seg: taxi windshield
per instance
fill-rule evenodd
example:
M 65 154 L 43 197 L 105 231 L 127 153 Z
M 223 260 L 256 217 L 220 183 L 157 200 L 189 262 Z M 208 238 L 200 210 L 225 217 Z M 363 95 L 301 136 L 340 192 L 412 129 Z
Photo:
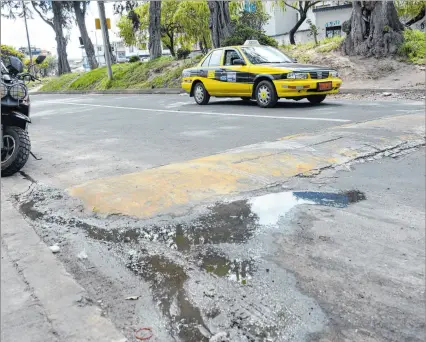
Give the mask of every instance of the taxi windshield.
M 292 59 L 287 56 L 283 53 L 277 49 L 269 46 L 250 46 L 248 47 L 241 47 L 241 49 L 246 56 L 250 63 L 255 64 L 280 63 L 293 63 Z

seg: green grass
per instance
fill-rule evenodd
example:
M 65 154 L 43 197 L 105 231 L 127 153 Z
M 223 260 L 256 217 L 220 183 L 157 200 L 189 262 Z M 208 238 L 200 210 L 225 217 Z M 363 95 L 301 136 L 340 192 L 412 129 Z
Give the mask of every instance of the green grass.
M 344 39 L 344 37 L 335 36 L 337 37 L 326 38 L 318 42 L 318 45 L 315 45 L 315 42 L 299 43 L 295 45 L 282 45 L 281 48 L 284 52 L 295 58 L 300 62 L 306 63 L 310 62 L 311 58 L 311 54 L 314 52 L 321 53 L 328 53 L 338 49 L 341 45 Z
M 404 32 L 404 41 L 398 50 L 398 54 L 404 58 L 409 62 L 416 64 L 426 64 L 426 33 L 419 30 L 410 30 L 406 29 Z
M 162 57 L 151 61 L 130 63 L 116 64 L 112 66 L 113 74 L 113 80 L 108 80 L 106 67 L 102 67 L 88 72 L 63 75 L 52 80 L 43 86 L 40 91 L 90 90 L 127 89 L 166 88 L 180 87 L 180 78 L 183 70 L 195 64 L 194 60 L 177 61 L 169 57 Z
M 55 77 L 41 87 L 40 91 L 59 91 L 65 89 L 67 89 L 70 84 L 77 78 L 81 75 L 78 73 L 70 73 L 72 74 L 67 74 L 63 75 L 60 77 Z

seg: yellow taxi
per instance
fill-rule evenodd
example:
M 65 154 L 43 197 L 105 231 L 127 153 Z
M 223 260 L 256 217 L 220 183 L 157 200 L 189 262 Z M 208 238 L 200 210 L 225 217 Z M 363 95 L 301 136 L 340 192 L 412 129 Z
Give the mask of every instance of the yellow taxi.
M 260 45 L 257 41 L 246 41 L 243 46 L 224 47 L 212 50 L 204 57 L 196 67 L 185 69 L 182 75 L 182 88 L 194 98 L 197 104 L 204 105 L 208 103 L 211 96 L 220 97 L 241 97 L 244 101 L 256 100 L 260 107 L 273 107 L 280 98 L 300 100 L 305 98 L 313 104 L 321 103 L 327 95 L 337 93 L 342 83 L 337 71 L 326 67 L 311 65 L 299 64 L 279 50 L 273 47 Z

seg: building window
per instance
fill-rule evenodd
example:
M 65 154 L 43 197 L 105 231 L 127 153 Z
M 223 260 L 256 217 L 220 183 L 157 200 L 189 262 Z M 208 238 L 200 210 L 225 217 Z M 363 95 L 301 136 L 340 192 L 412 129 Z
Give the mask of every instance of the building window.
M 326 37 L 328 38 L 336 36 L 341 36 L 341 26 L 332 26 L 330 27 L 326 27 Z
M 129 52 L 132 53 L 134 52 L 134 47 L 132 46 L 129 47 Z
M 98 52 L 102 52 L 102 47 L 101 46 L 97 46 L 97 50 Z

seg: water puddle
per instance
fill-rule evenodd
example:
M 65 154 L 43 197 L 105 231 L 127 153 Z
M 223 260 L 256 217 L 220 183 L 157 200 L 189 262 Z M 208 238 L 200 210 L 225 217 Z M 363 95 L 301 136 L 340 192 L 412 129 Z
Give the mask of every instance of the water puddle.
M 219 277 L 225 277 L 233 281 L 238 282 L 244 285 L 248 283 L 254 273 L 254 264 L 253 260 L 239 260 L 237 259 L 232 261 L 222 255 L 213 252 L 209 252 L 204 255 L 199 255 L 199 259 L 203 261 L 201 267 L 206 271 L 214 274 Z
M 292 209 L 296 206 L 302 204 L 306 204 L 326 206 L 340 208 L 347 207 L 349 204 L 361 201 L 366 199 L 365 194 L 356 190 L 338 193 L 301 191 L 302 192 L 286 192 L 274 193 L 256 197 L 249 200 L 249 204 L 252 212 L 259 218 L 258 224 L 263 225 L 275 225 L 279 220 L 279 218 L 284 216 Z
M 40 219 L 44 218 L 44 214 L 36 209 L 34 208 L 35 202 L 34 200 L 30 200 L 32 201 L 25 202 L 20 205 L 19 209 L 22 214 L 26 216 L 30 219 L 34 221 Z
M 298 205 L 318 205 L 339 208 L 344 208 L 349 205 L 366 199 L 365 193 L 355 190 L 337 193 L 301 191 L 273 193 L 228 203 L 219 203 L 210 208 L 210 212 L 190 222 L 161 227 L 155 225 L 138 228 L 128 227 L 109 229 L 104 229 L 77 221 L 72 225 L 84 229 L 90 238 L 117 243 L 126 242 L 138 242 L 142 240 L 160 242 L 183 252 L 188 252 L 193 246 L 210 244 L 231 243 L 243 243 L 251 239 L 258 229 L 262 226 L 276 226 L 281 218 Z M 29 202 L 21 206 L 26 215 L 32 218 L 40 218 L 40 213 L 32 209 L 34 202 Z
M 154 297 L 159 303 L 161 309 L 164 315 L 169 318 L 173 326 L 171 333 L 176 334 L 184 341 L 190 342 L 195 341 L 209 341 L 200 330 L 201 329 L 210 333 L 203 320 L 200 310 L 191 303 L 184 288 L 184 284 L 188 277 L 183 267 L 162 256 L 156 255 L 148 255 L 144 249 L 139 256 L 130 256 L 130 261 L 126 266 L 149 283 Z

